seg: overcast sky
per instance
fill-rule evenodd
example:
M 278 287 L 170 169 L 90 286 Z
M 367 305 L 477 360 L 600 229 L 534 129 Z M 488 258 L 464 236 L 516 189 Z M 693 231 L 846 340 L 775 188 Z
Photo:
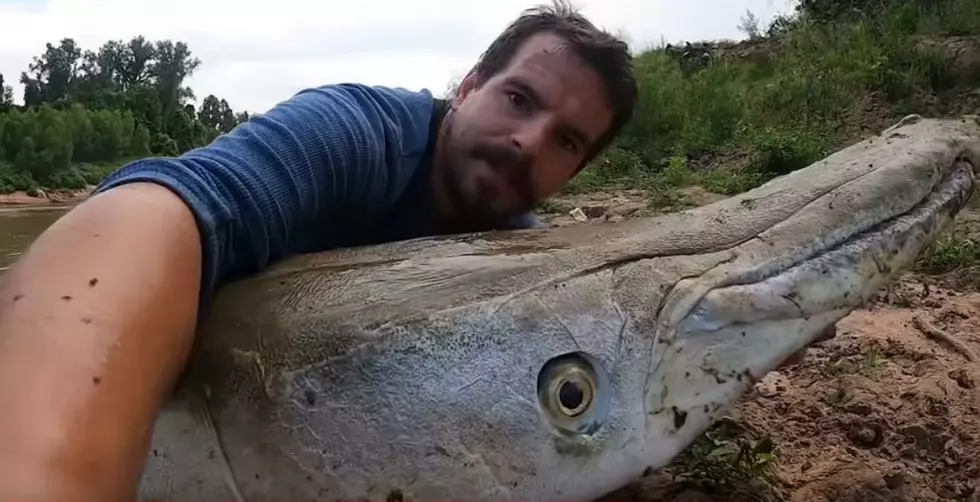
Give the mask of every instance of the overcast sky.
M 95 49 L 108 39 L 127 39 L 140 34 L 151 40 L 168 39 L 186 41 L 194 55 L 203 62 L 188 82 L 199 100 L 210 93 L 226 99 L 235 111 L 262 112 L 303 88 L 338 82 L 355 82 L 428 90 L 441 95 L 451 80 L 461 77 L 496 35 L 524 9 L 542 2 L 535 0 L 460 1 L 456 0 L 277 0 L 266 2 L 245 0 L 0 0 L 0 72 L 14 89 L 15 102 L 22 103 L 22 87 L 18 81 L 33 57 L 42 53 L 46 42 L 56 43 L 63 37 L 72 37 L 85 49 Z M 777 14 L 791 10 L 794 0 L 572 0 L 595 23 L 608 30 L 625 34 L 634 49 L 665 42 L 744 38 L 736 27 L 748 8 L 764 23 Z

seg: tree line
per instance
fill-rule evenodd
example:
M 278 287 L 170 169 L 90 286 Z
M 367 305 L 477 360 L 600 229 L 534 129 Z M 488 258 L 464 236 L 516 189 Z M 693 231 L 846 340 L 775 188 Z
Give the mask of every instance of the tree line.
M 84 50 L 71 38 L 64 38 L 56 45 L 48 42 L 43 53 L 35 57 L 18 79 L 24 88 L 21 106 L 14 103 L 12 88 L 0 73 L 0 189 L 27 189 L 42 185 L 57 188 L 93 181 L 90 175 L 79 181 L 78 164 L 119 164 L 128 159 L 152 155 L 173 156 L 206 144 L 250 117 L 246 112 L 236 113 L 225 100 L 213 95 L 204 98 L 199 109 L 194 107 L 195 92 L 184 83 L 201 64 L 185 42 L 168 40 L 153 41 L 137 36 L 128 41 L 110 40 L 96 50 Z

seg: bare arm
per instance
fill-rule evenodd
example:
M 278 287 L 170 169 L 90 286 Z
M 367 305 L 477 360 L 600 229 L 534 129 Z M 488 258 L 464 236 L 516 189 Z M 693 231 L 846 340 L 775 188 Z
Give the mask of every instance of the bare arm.
M 174 158 L 143 159 L 122 167 L 100 185 L 103 192 L 76 208 L 50 227 L 0 280 L 0 498 L 133 498 L 156 413 L 187 360 L 197 322 L 207 316 L 212 294 L 225 282 L 257 271 L 290 254 L 330 247 L 364 229 L 354 215 L 383 214 L 398 197 L 412 172 L 397 161 L 405 152 L 422 154 L 432 102 L 430 96 L 344 84 L 304 91 L 201 148 Z
M 159 185 L 131 184 L 105 192 L 76 207 L 48 229 L 0 281 L 0 446 L 0 499 L 131 498 L 135 492 L 155 414 L 186 361 L 197 313 L 201 265 L 201 243 L 192 213 L 179 197 Z

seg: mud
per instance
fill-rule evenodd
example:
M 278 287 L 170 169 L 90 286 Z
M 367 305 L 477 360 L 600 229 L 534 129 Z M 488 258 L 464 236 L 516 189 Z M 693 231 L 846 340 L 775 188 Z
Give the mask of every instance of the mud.
M 769 374 L 735 406 L 714 431 L 667 468 L 608 496 L 605 500 L 692 500 L 837 501 L 922 501 L 955 500 L 980 502 L 980 379 L 980 363 L 971 361 L 952 345 L 925 334 L 912 320 L 917 316 L 980 355 L 980 286 L 957 290 L 962 282 L 953 274 L 946 278 L 907 273 L 879 295 L 877 300 L 838 323 L 835 337 L 810 347 L 805 357 Z M 578 222 L 568 216 L 568 210 L 545 217 L 549 225 L 589 224 L 612 219 L 624 207 L 643 205 L 642 193 L 596 193 L 583 198 L 559 198 L 554 205 L 563 209 L 591 205 L 589 222 Z M 976 198 L 955 224 L 954 232 L 973 237 L 980 236 L 980 202 Z M 756 452 L 721 467 L 711 456 L 722 458 L 725 448 L 738 444 L 754 445 Z M 687 204 L 696 205 L 714 200 L 696 189 L 681 193 Z M 736 431 L 721 439 L 718 430 Z M 630 214 L 655 210 L 647 206 Z M 768 469 L 752 470 L 768 461 Z

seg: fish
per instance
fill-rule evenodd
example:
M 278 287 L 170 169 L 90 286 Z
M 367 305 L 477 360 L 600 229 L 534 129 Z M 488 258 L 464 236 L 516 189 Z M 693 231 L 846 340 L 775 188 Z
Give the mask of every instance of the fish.
M 615 223 L 437 236 L 295 256 L 221 288 L 198 332 L 182 378 L 157 416 L 138 486 L 140 500 L 292 499 L 317 500 L 595 500 L 666 466 L 709 428 L 760 379 L 867 302 L 937 240 L 971 198 L 980 160 L 980 119 L 974 116 L 940 119 L 909 115 L 877 134 L 748 191 L 702 207 Z

